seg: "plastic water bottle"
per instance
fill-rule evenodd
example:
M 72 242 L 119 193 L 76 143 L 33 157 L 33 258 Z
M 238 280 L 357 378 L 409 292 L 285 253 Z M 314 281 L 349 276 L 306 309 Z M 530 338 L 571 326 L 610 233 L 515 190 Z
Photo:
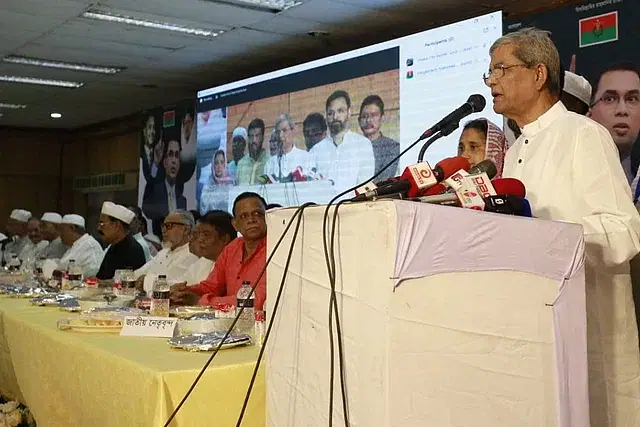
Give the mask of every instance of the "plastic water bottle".
M 242 306 L 244 309 L 240 315 L 235 328 L 237 334 L 247 334 L 253 336 L 254 334 L 255 323 L 254 302 L 254 296 L 251 291 L 252 289 L 249 281 L 243 281 L 241 288 L 237 291 L 237 309 L 239 313 Z
M 81 267 L 75 263 L 75 260 L 71 260 L 68 267 L 67 272 L 69 284 L 69 288 L 72 289 L 82 286 L 83 276 L 83 272 Z
M 159 275 L 157 279 L 155 280 L 153 288 L 150 309 L 151 316 L 164 317 L 169 317 L 170 297 L 170 287 L 166 278 L 166 275 Z

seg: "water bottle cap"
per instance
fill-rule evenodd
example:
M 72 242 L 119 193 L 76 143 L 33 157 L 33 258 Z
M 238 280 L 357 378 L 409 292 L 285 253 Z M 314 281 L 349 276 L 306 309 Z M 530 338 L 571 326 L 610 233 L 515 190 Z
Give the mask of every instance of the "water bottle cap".
M 159 275 L 159 279 L 166 279 L 166 275 Z

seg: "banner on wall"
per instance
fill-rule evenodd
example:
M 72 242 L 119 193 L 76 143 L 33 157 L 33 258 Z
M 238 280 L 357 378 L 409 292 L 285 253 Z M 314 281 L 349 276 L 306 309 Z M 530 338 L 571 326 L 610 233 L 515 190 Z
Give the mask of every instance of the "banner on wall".
M 640 51 L 637 47 L 640 42 L 640 35 L 637 24 L 640 20 L 640 10 L 636 0 L 602 0 L 582 3 L 540 13 L 515 20 L 504 19 L 504 29 L 506 33 L 533 26 L 551 32 L 551 36 L 559 51 L 563 67 L 569 71 L 574 57 L 575 73 L 584 77 L 592 84 L 592 104 L 588 115 L 609 130 L 621 154 L 621 161 L 630 183 L 636 176 L 640 159 L 640 145 L 637 141 L 640 128 L 640 81 L 636 71 L 640 61 Z
M 161 237 L 161 225 L 168 212 L 177 209 L 195 209 L 195 197 L 196 181 L 195 177 L 196 153 L 196 143 L 194 121 L 194 106 L 192 101 L 186 101 L 175 105 L 144 110 L 140 133 L 140 165 L 138 195 L 138 202 L 151 226 L 148 230 Z

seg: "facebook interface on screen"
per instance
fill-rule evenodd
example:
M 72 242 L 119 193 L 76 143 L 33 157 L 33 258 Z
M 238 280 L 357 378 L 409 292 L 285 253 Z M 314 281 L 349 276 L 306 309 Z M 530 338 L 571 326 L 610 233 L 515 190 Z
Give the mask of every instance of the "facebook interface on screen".
M 201 212 L 217 209 L 230 211 L 235 197 L 246 190 L 261 194 L 270 205 L 293 206 L 307 202 L 326 203 L 338 194 L 365 181 L 391 163 L 375 180 L 380 181 L 396 176 L 407 166 L 416 162 L 421 145 L 416 146 L 397 161 L 392 160 L 431 126 L 465 102 L 472 93 L 487 97 L 488 104 L 484 111 L 470 116 L 462 121 L 483 117 L 500 126 L 503 120 L 491 110 L 490 91 L 481 80 L 488 68 L 490 44 L 502 35 L 501 11 L 420 33 L 198 92 L 197 97 L 197 203 Z M 461 129 L 429 146 L 424 159 L 433 166 L 442 159 L 456 155 Z

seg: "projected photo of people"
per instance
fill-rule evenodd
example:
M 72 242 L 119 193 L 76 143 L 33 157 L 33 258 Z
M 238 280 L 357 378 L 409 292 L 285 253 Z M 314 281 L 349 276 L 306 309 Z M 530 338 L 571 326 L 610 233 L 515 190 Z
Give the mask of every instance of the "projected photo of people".
M 210 194 L 205 197 L 204 188 L 200 200 L 200 210 L 211 205 L 209 200 L 216 200 L 219 207 L 226 193 L 227 203 L 243 191 L 257 191 L 270 202 L 288 206 L 310 201 L 326 203 L 337 194 L 368 179 L 399 154 L 399 99 L 398 70 L 392 70 L 231 106 L 226 108 L 226 149 L 227 173 L 224 184 L 214 191 L 217 182 L 209 181 Z M 387 179 L 398 174 L 398 161 L 384 171 L 377 181 Z
M 139 203 L 146 217 L 150 220 L 153 234 L 161 236 L 161 223 L 170 211 L 179 208 L 188 209 L 193 207 L 195 200 L 195 183 L 196 147 L 193 106 L 190 102 L 175 107 L 154 109 L 144 112 L 141 139 L 139 195 Z

